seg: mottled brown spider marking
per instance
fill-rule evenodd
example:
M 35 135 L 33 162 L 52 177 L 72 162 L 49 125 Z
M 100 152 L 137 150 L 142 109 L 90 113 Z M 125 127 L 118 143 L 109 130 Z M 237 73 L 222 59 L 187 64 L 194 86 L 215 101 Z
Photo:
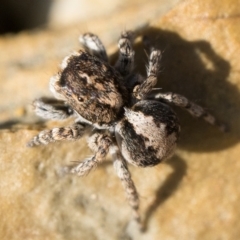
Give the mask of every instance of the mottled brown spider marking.
M 59 80 L 55 82 L 54 87 L 55 91 L 66 99 L 71 107 L 80 115 L 92 123 L 98 126 L 110 124 L 116 120 L 123 111 L 122 106 L 126 105 L 128 98 L 128 94 L 123 84 L 123 80 L 119 73 L 106 63 L 84 51 L 79 51 L 79 55 L 74 55 L 68 58 L 68 63 L 61 73 Z

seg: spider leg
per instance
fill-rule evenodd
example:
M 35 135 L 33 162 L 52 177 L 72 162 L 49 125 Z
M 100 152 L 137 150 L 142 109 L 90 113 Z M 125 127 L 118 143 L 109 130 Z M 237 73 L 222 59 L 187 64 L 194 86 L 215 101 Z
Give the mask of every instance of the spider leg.
M 33 103 L 34 109 L 36 114 L 41 117 L 45 119 L 56 119 L 60 120 L 65 119 L 73 115 L 74 113 L 70 106 L 66 105 L 64 101 L 53 99 L 55 98 L 42 98 L 35 100 Z
M 227 128 L 225 124 L 221 123 L 212 115 L 205 110 L 205 109 L 198 105 L 192 102 L 185 97 L 179 94 L 178 94 L 170 92 L 168 93 L 159 93 L 154 95 L 153 98 L 154 99 L 161 99 L 168 102 L 185 109 L 193 116 L 198 118 L 202 118 L 207 122 L 212 125 L 214 125 L 218 126 L 220 130 L 224 132 L 227 131 Z
M 106 156 L 109 150 L 109 146 L 111 145 L 112 141 L 110 137 L 109 136 L 97 133 L 96 133 L 89 138 L 89 144 L 91 147 L 91 144 L 95 146 L 93 147 L 92 147 L 95 151 L 95 155 L 88 159 L 87 159 L 71 169 L 70 171 L 71 173 L 75 173 L 79 176 L 82 176 L 86 174 L 92 169 L 96 167 L 98 163 L 102 162 L 102 161 Z
M 85 124 L 80 122 L 77 122 L 71 126 L 67 127 L 54 128 L 50 130 L 44 130 L 42 131 L 26 144 L 28 147 L 32 147 L 36 145 L 46 145 L 52 142 L 66 140 L 76 140 L 80 138 L 81 138 L 88 128 L 86 127 L 89 126 Z
M 141 84 L 136 86 L 133 91 L 133 95 L 138 99 L 143 99 L 146 95 L 146 94 L 150 92 L 156 84 L 157 82 L 157 76 L 159 71 L 160 65 L 161 55 L 161 51 L 156 49 L 152 49 L 150 54 L 149 63 L 147 70 L 147 76 L 146 80 L 141 83 Z
M 91 33 L 86 33 L 82 35 L 79 38 L 80 43 L 82 44 L 85 49 L 94 55 L 107 62 L 108 60 L 107 54 L 104 46 L 101 41 L 98 37 L 98 36 Z
M 113 157 L 114 161 L 113 165 L 116 172 L 121 181 L 127 197 L 129 204 L 131 207 L 133 211 L 133 215 L 135 220 L 140 226 L 141 229 L 142 227 L 141 220 L 139 212 L 139 199 L 138 194 L 130 173 L 128 169 L 127 164 L 125 160 L 122 156 L 117 146 L 113 146 L 112 148 L 111 146 L 110 152 Z
M 132 32 L 128 31 L 124 31 L 123 33 L 122 31 L 121 37 L 118 43 L 119 51 L 119 56 L 117 61 L 115 65 L 115 68 L 119 71 L 122 76 L 126 76 L 130 74 L 132 71 L 134 63 L 134 51 L 132 47 Z

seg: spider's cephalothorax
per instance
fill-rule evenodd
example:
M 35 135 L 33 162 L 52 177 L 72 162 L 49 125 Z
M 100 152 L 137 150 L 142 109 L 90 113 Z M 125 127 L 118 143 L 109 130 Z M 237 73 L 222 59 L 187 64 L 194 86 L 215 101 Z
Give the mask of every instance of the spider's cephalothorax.
M 27 144 L 31 147 L 37 145 L 63 140 L 75 140 L 80 138 L 85 134 L 89 135 L 88 142 L 89 146 L 95 153 L 92 157 L 81 162 L 70 170 L 80 176 L 87 173 L 106 157 L 108 151 L 112 156 L 115 169 L 124 186 L 129 203 L 133 210 L 135 219 L 140 222 L 138 210 L 139 206 L 138 195 L 127 166 L 127 162 L 140 167 L 153 166 L 172 156 L 178 139 L 180 128 L 176 115 L 167 104 L 170 103 L 186 109 L 192 116 L 201 117 L 211 124 L 218 125 L 223 130 L 224 126 L 218 123 L 214 117 L 208 113 L 201 107 L 191 102 L 183 96 L 173 93 L 153 93 L 153 88 L 156 84 L 161 55 L 161 51 L 150 47 L 149 64 L 147 70 L 147 77 L 143 78 L 140 74 L 133 72 L 134 60 L 134 52 L 132 46 L 132 32 L 123 32 L 119 41 L 119 58 L 114 66 L 110 66 L 104 46 L 96 35 L 88 33 L 80 37 L 80 41 L 85 49 L 66 57 L 62 62 L 61 71 L 50 80 L 50 88 L 56 99 L 50 98 L 42 98 L 34 101 L 35 113 L 43 118 L 61 120 L 70 117 L 75 117 L 75 123 L 70 126 L 42 131 Z
M 72 55 L 64 60 L 63 68 L 61 73 L 51 79 L 50 83 L 51 89 L 57 98 L 65 100 L 69 105 L 78 114 L 96 127 L 106 128 L 116 122 L 123 113 L 123 108 L 129 101 L 129 95 L 124 85 L 122 76 L 112 67 L 106 62 L 84 51 L 80 50 L 79 52 Z

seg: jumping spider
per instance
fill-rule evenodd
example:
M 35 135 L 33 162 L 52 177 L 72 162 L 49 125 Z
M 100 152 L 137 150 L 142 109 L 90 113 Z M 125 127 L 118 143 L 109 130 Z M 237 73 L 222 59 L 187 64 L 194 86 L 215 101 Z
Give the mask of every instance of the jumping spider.
M 27 144 L 31 147 L 42 144 L 46 145 L 52 142 L 64 140 L 78 140 L 85 134 L 89 134 L 88 143 L 90 148 L 95 152 L 94 156 L 81 162 L 69 171 L 81 176 L 86 174 L 105 158 L 109 152 L 112 157 L 115 170 L 123 185 L 130 205 L 133 210 L 135 220 L 140 222 L 138 194 L 127 166 L 127 162 L 139 167 L 147 167 L 154 166 L 172 156 L 179 136 L 180 128 L 177 116 L 168 105 L 170 103 L 186 109 L 192 115 L 203 119 L 213 125 L 217 125 L 224 131 L 224 126 L 218 123 L 215 118 L 199 106 L 190 101 L 185 97 L 175 93 L 154 93 L 154 87 L 157 82 L 157 77 L 160 67 L 161 51 L 152 47 L 150 49 L 149 61 L 146 79 L 137 73 L 133 72 L 134 64 L 134 51 L 132 47 L 133 38 L 131 32 L 123 32 L 118 44 L 119 50 L 119 56 L 114 66 L 109 65 L 105 48 L 99 38 L 95 34 L 87 33 L 80 37 L 80 41 L 85 50 L 81 50 L 66 57 L 61 64 L 61 71 L 50 79 L 50 88 L 56 99 L 50 98 L 40 98 L 34 102 L 36 114 L 46 119 L 56 119 L 61 120 L 71 117 L 75 117 L 75 123 L 70 126 L 57 128 L 42 131 Z

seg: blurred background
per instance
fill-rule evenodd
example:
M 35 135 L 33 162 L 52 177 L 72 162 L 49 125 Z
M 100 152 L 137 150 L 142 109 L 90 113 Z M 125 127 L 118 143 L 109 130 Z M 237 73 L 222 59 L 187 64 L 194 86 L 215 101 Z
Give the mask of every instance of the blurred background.
M 23 122 L 37 120 L 32 113 L 30 103 L 33 99 L 42 95 L 49 95 L 48 84 L 49 78 L 53 73 L 57 71 L 57 67 L 63 58 L 74 50 L 79 48 L 78 38 L 80 34 L 90 31 L 100 35 L 100 37 L 110 52 L 116 51 L 117 44 L 116 43 L 122 30 L 127 29 L 135 30 L 145 28 L 151 20 L 162 15 L 168 11 L 180 1 L 178 0 L 147 0 L 134 1 L 120 0 L 114 1 L 106 0 L 102 1 L 98 0 L 29 0 L 20 1 L 10 0 L 2 0 L 0 11 L 0 52 L 0 81 L 4 81 L 4 86 L 0 89 L 0 93 L 3 100 L 0 105 L 0 129 L 18 122 Z M 13 99 L 9 92 L 16 91 L 17 95 Z M 22 90 L 22 86 L 25 86 L 25 91 Z
M 103 18 L 110 16 L 112 22 L 114 19 L 114 13 L 118 14 L 119 11 L 128 10 L 131 15 L 131 8 L 138 9 L 141 14 L 141 18 L 135 19 L 141 23 L 146 23 L 146 20 L 152 19 L 156 16 L 168 10 L 181 0 L 172 0 L 168 1 L 164 0 L 148 1 L 144 0 L 136 1 L 118 0 L 114 1 L 108 0 L 100 1 L 102 0 L 67 0 L 69 1 L 61 0 L 26 0 L 22 1 L 8 0 L 1 0 L 0 17 L 0 33 L 16 33 L 20 31 L 34 29 L 41 27 L 64 27 L 73 24 L 79 24 L 90 19 Z M 124 25 L 129 25 L 127 21 L 128 16 L 124 16 L 126 17 Z
M 0 240 L 24 239 L 39 240 L 45 239 L 54 240 L 96 239 L 105 240 L 180 240 L 184 239 L 199 240 L 238 240 L 240 235 L 240 187 L 240 147 L 239 143 L 240 137 L 240 18 L 239 0 L 81 0 L 1 0 L 0 11 L 0 208 Z M 175 156 L 167 162 L 153 168 L 142 169 L 129 166 L 134 181 L 140 196 L 141 212 L 146 231 L 141 234 L 131 220 L 131 213 L 120 182 L 114 172 L 110 158 L 86 177 L 80 178 L 66 174 L 64 167 L 75 161 L 81 161 L 92 154 L 88 149 L 85 139 L 74 142 L 64 142 L 30 149 L 26 147 L 26 143 L 41 130 L 70 124 L 65 122 L 45 121 L 36 116 L 32 107 L 32 100 L 44 96 L 52 96 L 49 90 L 49 78 L 58 72 L 62 59 L 80 47 L 78 40 L 79 35 L 86 32 L 92 32 L 98 35 L 106 47 L 111 63 L 117 58 L 118 50 L 117 44 L 121 31 L 127 29 L 136 32 L 136 39 L 134 43 L 135 57 L 135 70 L 145 75 L 148 55 L 141 41 L 141 35 L 147 35 L 154 46 L 163 51 L 158 86 L 165 92 L 171 91 L 184 95 L 206 109 L 222 121 L 227 123 L 232 130 L 228 133 L 223 133 L 201 120 L 192 118 L 189 114 L 178 108 L 174 108 L 180 119 L 182 130 L 177 150 Z

